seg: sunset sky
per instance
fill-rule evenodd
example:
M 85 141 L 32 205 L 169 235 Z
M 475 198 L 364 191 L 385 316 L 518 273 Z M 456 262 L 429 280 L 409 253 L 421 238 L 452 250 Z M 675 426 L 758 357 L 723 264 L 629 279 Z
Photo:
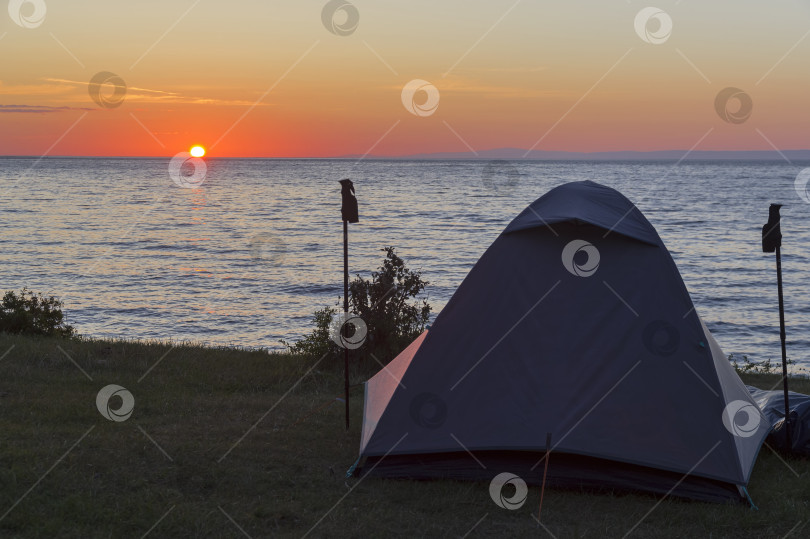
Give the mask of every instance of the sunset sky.
M 0 155 L 74 155 L 171 156 L 198 143 L 208 148 L 209 156 L 324 157 L 352 154 L 397 155 L 510 147 L 576 151 L 695 149 L 810 149 L 808 93 L 810 86 L 810 1 L 659 1 L 653 5 L 672 19 L 672 31 L 660 44 L 645 42 L 633 26 L 638 13 L 651 4 L 625 0 L 597 1 L 391 1 L 351 0 L 360 20 L 356 28 L 336 36 L 322 22 L 326 0 L 240 1 L 186 0 L 122 2 L 103 0 L 11 1 L 12 9 L 0 11 Z M 427 81 L 437 88 L 440 103 L 433 114 L 414 115 L 403 106 L 402 88 L 415 78 Z M 106 108 L 91 100 L 87 84 L 99 72 L 112 72 L 126 83 L 127 93 L 119 107 Z M 742 89 L 754 103 L 750 117 L 739 123 L 725 122 L 715 109 L 715 98 L 726 86 Z M 334 20 L 339 27 L 346 22 L 346 11 L 337 11 Z M 14 4 L 22 3 L 22 19 L 13 20 Z M 35 4 L 47 7 L 43 18 L 36 20 Z M 646 27 L 654 37 L 660 28 L 654 19 Z

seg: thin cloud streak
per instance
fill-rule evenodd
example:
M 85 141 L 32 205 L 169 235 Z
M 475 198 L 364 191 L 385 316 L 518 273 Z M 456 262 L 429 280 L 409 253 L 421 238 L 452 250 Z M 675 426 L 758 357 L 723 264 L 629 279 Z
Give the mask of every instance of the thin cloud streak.
M 84 111 L 93 111 L 97 109 L 77 107 L 62 106 L 60 107 L 33 105 L 0 105 L 0 114 L 5 113 L 17 113 L 40 114 L 46 114 L 77 110 Z
M 0 95 L 13 95 L 30 97 L 43 95 L 54 96 L 59 95 L 63 96 L 59 101 L 69 103 L 81 102 L 86 100 L 86 91 L 76 92 L 75 89 L 86 88 L 89 83 L 66 79 L 42 78 L 47 84 L 21 85 L 5 85 L 0 80 Z M 127 87 L 126 102 L 180 104 L 235 106 L 243 106 L 252 105 L 253 101 L 245 100 L 231 100 L 207 97 L 193 96 L 185 96 L 176 92 L 136 87 Z M 272 103 L 261 103 L 256 106 L 272 106 Z M 78 108 L 73 110 L 96 110 L 90 109 Z M 50 107 L 56 109 L 62 109 L 65 107 Z
M 41 79 L 50 82 L 54 82 L 82 86 L 86 86 L 90 83 L 87 81 L 75 81 L 67 79 L 49 78 Z M 127 87 L 128 90 L 152 93 L 157 93 L 171 95 L 178 95 L 177 93 L 168 91 L 148 89 L 143 88 L 131 87 Z

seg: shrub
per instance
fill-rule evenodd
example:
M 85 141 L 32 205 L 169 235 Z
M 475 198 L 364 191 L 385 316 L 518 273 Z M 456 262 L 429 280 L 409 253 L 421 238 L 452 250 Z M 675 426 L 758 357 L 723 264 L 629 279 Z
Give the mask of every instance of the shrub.
M 385 257 L 378 271 L 372 273 L 371 279 L 367 280 L 358 275 L 349 285 L 350 311 L 360 316 L 367 326 L 367 336 L 362 346 L 351 351 L 352 362 L 358 365 L 362 371 L 376 370 L 392 359 L 424 330 L 429 320 L 431 308 L 426 299 L 410 301 L 421 294 L 429 283 L 422 279 L 421 271 L 413 271 L 407 268 L 404 261 L 395 253 L 395 248 L 390 246 L 382 249 L 385 253 Z M 327 307 L 314 313 L 315 329 L 304 339 L 292 344 L 281 341 L 292 353 L 301 354 L 313 359 L 319 359 L 326 354 L 335 359 L 342 357 L 342 349 L 330 339 L 334 323 L 340 319 L 334 315 L 342 312 L 342 303 L 339 299 L 336 309 Z M 351 324 L 346 324 L 347 337 L 351 338 L 356 330 Z
M 54 297 L 46 297 L 23 288 L 18 295 L 13 291 L 5 291 L 0 308 L 0 332 L 19 334 L 39 335 L 63 337 L 71 337 L 75 335 L 74 328 L 65 323 L 62 309 L 63 305 L 61 301 Z
M 334 315 L 337 311 L 327 306 L 326 308 L 316 311 L 313 316 L 313 322 L 315 326 L 311 334 L 299 341 L 291 344 L 281 339 L 281 343 L 288 348 L 291 353 L 304 356 L 310 359 L 318 359 L 322 357 L 326 354 L 334 354 L 336 346 L 330 339 L 331 323 Z
M 751 361 L 746 355 L 742 355 L 743 363 L 739 364 L 733 354 L 730 354 L 728 358 L 731 362 L 737 372 L 741 374 L 782 374 L 781 362 L 776 364 L 772 363 L 770 358 L 759 362 Z M 787 365 L 794 365 L 796 362 L 787 357 Z

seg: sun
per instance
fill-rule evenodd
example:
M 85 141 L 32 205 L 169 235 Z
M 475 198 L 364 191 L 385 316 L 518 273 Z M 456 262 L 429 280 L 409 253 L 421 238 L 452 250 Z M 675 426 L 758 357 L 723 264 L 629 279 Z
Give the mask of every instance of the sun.
M 201 146 L 195 146 L 190 149 L 190 154 L 194 157 L 195 157 L 199 158 L 204 156 L 206 152 L 204 148 Z

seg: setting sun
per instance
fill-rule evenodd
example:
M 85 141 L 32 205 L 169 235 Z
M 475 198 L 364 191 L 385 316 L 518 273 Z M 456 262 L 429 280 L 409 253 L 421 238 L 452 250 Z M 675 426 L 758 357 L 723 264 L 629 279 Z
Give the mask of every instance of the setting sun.
M 206 153 L 204 148 L 200 146 L 195 146 L 191 148 L 190 153 L 193 157 L 203 157 Z

